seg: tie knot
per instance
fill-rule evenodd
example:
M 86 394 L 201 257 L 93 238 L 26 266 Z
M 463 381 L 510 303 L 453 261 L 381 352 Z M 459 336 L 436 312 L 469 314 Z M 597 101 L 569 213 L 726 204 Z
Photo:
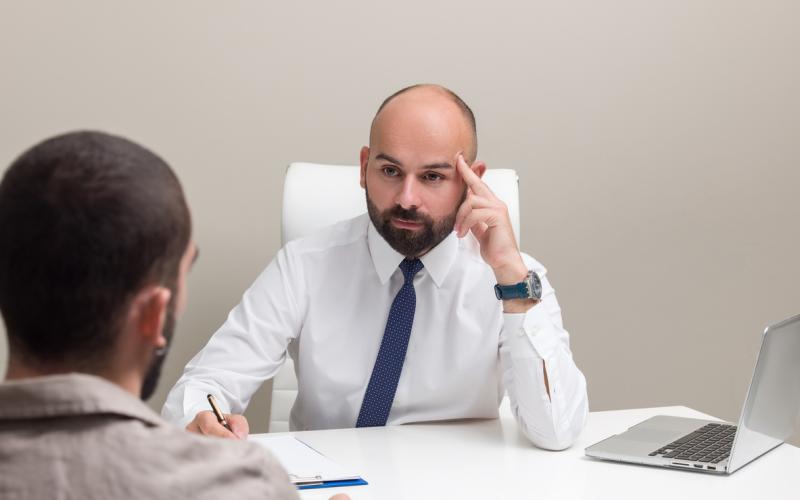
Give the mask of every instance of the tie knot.
M 423 264 L 420 260 L 415 258 L 411 260 L 405 259 L 400 263 L 400 268 L 404 275 L 405 283 L 411 282 L 416 274 L 423 268 Z

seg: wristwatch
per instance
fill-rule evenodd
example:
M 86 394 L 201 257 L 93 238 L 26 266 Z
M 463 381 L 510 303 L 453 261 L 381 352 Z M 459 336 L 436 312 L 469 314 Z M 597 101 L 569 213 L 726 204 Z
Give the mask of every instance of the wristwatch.
M 541 280 L 535 271 L 529 271 L 527 276 L 522 282 L 511 285 L 502 285 L 496 284 L 494 288 L 496 296 L 499 300 L 522 299 L 533 299 L 537 301 L 541 299 L 542 289 Z

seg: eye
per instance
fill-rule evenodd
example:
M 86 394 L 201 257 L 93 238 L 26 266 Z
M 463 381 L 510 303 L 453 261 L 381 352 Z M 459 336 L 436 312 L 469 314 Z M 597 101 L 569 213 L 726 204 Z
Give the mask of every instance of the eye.
M 390 166 L 384 166 L 382 169 L 383 173 L 388 177 L 395 177 L 399 175 L 399 172 L 397 168 Z
M 428 172 L 423 175 L 423 179 L 428 182 L 437 182 L 443 180 L 444 178 L 442 175 L 435 172 Z

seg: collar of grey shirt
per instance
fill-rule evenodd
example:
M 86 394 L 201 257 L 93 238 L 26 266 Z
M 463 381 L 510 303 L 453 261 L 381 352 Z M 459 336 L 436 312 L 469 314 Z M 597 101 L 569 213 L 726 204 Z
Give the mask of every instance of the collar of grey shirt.
M 166 425 L 162 418 L 148 407 L 141 400 L 110 381 L 89 374 L 71 373 L 2 382 L 0 386 L 0 419 L 10 420 L 75 416 L 84 416 L 94 414 L 116 415 L 139 420 L 151 426 L 159 426 Z

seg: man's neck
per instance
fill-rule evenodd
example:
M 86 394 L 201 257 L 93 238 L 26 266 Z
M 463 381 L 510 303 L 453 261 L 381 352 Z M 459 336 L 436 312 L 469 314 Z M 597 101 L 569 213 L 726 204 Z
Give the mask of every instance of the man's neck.
M 110 373 L 104 370 L 91 370 L 84 367 L 79 368 L 72 366 L 56 363 L 27 363 L 14 356 L 10 356 L 5 377 L 5 381 L 11 381 L 56 375 L 62 375 L 70 373 L 81 373 L 96 376 L 107 380 L 121 387 L 128 392 L 138 397 L 141 390 L 141 382 L 140 378 L 133 374 Z
M 60 366 L 52 365 L 47 365 L 35 366 L 31 364 L 22 362 L 11 355 L 9 359 L 5 379 L 8 381 L 25 379 L 51 375 L 64 374 L 74 371 Z

